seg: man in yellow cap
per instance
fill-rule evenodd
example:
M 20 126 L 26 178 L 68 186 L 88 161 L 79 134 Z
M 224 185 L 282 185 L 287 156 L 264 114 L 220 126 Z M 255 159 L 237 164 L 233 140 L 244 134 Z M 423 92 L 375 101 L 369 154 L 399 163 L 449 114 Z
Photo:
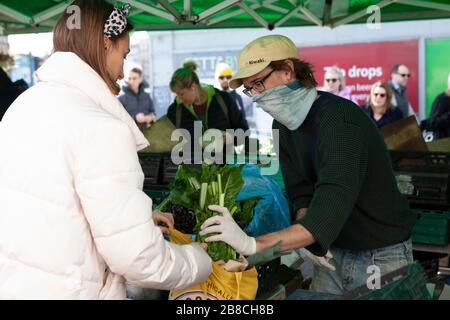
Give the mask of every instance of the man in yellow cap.
M 329 93 L 316 90 L 317 83 L 310 64 L 299 59 L 298 49 L 289 38 L 279 35 L 269 35 L 254 40 L 241 51 L 238 57 L 238 71 L 229 82 L 232 89 L 244 85 L 244 91 L 259 106 L 274 117 L 273 130 L 278 130 L 279 138 L 275 143 L 288 196 L 294 207 L 296 217 L 291 226 L 283 230 L 254 238 L 245 234 L 232 218 L 227 208 L 214 206 L 210 209 L 222 213 L 207 220 L 201 227 L 200 235 L 208 235 L 207 242 L 223 240 L 245 256 L 270 248 L 282 240 L 282 250 L 297 249 L 315 263 L 311 291 L 339 294 L 370 283 L 373 271 L 381 276 L 412 262 L 411 232 L 415 221 L 414 215 L 409 209 L 406 198 L 399 192 L 386 146 L 378 130 L 360 108 L 351 101 Z
M 233 73 L 232 69 L 227 63 L 223 62 L 219 62 L 216 67 L 215 76 L 221 90 L 229 93 L 233 98 L 236 104 L 241 112 L 244 119 L 246 118 L 246 114 L 244 106 L 244 102 L 241 96 L 234 90 L 230 88 L 229 83 L 232 77 Z

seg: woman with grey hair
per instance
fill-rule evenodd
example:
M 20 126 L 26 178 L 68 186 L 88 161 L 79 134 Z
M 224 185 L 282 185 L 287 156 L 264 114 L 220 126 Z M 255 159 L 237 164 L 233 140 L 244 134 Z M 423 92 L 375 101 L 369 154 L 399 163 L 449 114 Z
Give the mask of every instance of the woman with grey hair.
M 345 80 L 345 76 L 344 71 L 336 66 L 333 66 L 329 68 L 328 67 L 324 75 L 324 85 L 322 90 L 329 92 L 347 99 L 351 101 L 351 89 L 348 87 L 346 87 Z

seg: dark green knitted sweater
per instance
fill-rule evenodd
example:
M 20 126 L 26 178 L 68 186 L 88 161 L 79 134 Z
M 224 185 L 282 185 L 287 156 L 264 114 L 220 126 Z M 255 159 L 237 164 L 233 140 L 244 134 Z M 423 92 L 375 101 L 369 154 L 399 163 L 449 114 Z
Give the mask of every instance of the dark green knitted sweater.
M 331 245 L 338 248 L 354 250 L 365 250 L 379 248 L 395 244 L 408 239 L 415 221 L 415 216 L 410 210 L 406 199 L 398 190 L 387 148 L 377 128 L 358 106 L 346 99 L 324 92 L 319 92 L 319 97 L 314 103 L 304 122 L 298 129 L 291 131 L 275 120 L 272 128 L 279 131 L 279 155 L 281 168 L 288 196 L 294 205 L 295 212 L 300 208 L 308 208 L 307 216 L 293 223 L 299 223 L 314 235 L 316 243 L 307 248 L 316 255 L 324 255 Z

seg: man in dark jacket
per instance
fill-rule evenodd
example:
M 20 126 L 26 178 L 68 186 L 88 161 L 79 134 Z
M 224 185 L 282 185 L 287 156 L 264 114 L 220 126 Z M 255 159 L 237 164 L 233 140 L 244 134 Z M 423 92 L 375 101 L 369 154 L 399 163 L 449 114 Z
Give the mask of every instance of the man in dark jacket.
M 279 35 L 270 35 L 256 39 L 245 47 L 238 56 L 238 70 L 230 82 L 230 87 L 235 88 L 243 85 L 245 94 L 252 96 L 255 103 L 274 118 L 273 129 L 280 137 L 274 141 L 279 157 L 280 165 L 288 196 L 292 203 L 296 217 L 291 227 L 255 238 L 247 235 L 234 220 L 227 207 L 209 206 L 210 210 L 222 213 L 206 220 L 201 227 L 200 235 L 205 237 L 205 242 L 224 241 L 242 255 L 247 256 L 272 248 L 281 241 L 281 251 L 295 249 L 315 264 L 311 291 L 340 294 L 364 285 L 375 289 L 373 280 L 413 262 L 412 252 L 411 233 L 416 217 L 409 209 L 407 199 L 399 192 L 386 145 L 380 133 L 361 109 L 351 101 L 329 93 L 315 90 L 317 83 L 313 76 L 312 67 L 308 62 L 299 60 L 298 48 L 289 38 Z
M 141 69 L 133 68 L 130 72 L 127 83 L 129 85 L 123 88 L 124 94 L 119 97 L 119 99 L 133 119 L 135 120 L 141 130 L 142 130 L 151 125 L 156 119 L 153 102 L 149 95 L 144 89 L 148 86 L 143 78 Z
M 392 104 L 401 110 L 405 118 L 415 113 L 414 112 L 411 107 L 406 93 L 408 81 L 411 76 L 410 72 L 407 66 L 402 64 L 397 64 L 392 67 L 391 74 L 391 79 L 388 83 L 393 92 Z
M 450 137 L 450 74 L 448 80 L 448 87 L 446 91 L 438 95 L 435 99 L 433 103 L 430 118 L 430 127 L 434 132 L 434 139 L 440 139 Z
M 6 111 L 9 107 L 15 100 L 24 90 L 15 85 L 10 79 L 4 70 L 0 67 L 0 121 L 1 121 Z

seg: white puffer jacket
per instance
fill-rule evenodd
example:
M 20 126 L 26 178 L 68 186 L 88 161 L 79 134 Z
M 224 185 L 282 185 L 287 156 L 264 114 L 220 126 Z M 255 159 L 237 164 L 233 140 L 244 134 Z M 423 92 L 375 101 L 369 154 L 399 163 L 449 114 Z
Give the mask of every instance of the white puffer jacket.
M 143 176 L 136 151 L 149 145 L 132 119 L 96 72 L 73 53 L 57 52 L 52 55 L 37 72 L 38 84 L 28 90 L 15 101 L 0 123 L 0 299 L 125 299 L 125 277 L 132 285 L 164 289 L 180 288 L 204 281 L 211 271 L 211 260 L 198 245 L 176 246 L 165 241 L 159 228 L 155 226 L 151 218 L 152 200 L 142 192 Z

